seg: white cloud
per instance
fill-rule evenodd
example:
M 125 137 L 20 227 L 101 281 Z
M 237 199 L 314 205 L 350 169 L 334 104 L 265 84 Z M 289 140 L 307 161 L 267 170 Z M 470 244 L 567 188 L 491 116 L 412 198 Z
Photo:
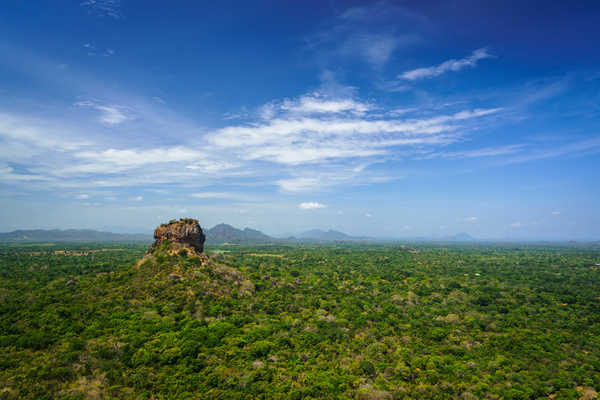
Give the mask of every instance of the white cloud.
M 320 179 L 305 177 L 300 177 L 298 178 L 293 178 L 278 180 L 277 183 L 283 191 L 294 192 L 313 190 L 321 187 Z
M 413 81 L 415 80 L 434 77 L 438 76 L 450 71 L 458 71 L 467 67 L 476 67 L 478 60 L 494 57 L 489 54 L 485 48 L 475 50 L 469 57 L 461 59 L 454 59 L 448 60 L 438 65 L 424 68 L 420 68 L 404 72 L 397 77 L 399 78 Z
M 560 211 L 556 210 L 554 212 L 553 210 L 551 214 L 554 215 L 560 215 L 561 213 Z
M 391 117 L 396 117 L 413 112 L 418 111 L 418 108 L 414 107 L 409 107 L 407 108 L 399 108 L 388 111 L 388 115 L 393 116 Z
M 291 165 L 320 162 L 333 159 L 361 158 L 386 154 L 390 147 L 448 143 L 458 139 L 448 134 L 460 128 L 457 122 L 480 117 L 499 112 L 501 108 L 466 110 L 450 115 L 442 115 L 426 119 L 372 119 L 367 116 L 360 118 L 356 116 L 312 117 L 285 114 L 258 124 L 231 126 L 226 127 L 209 134 L 207 138 L 216 147 L 238 151 L 239 157 L 248 160 L 263 160 Z
M 80 101 L 75 103 L 76 106 L 83 107 L 87 107 L 95 109 L 100 111 L 100 116 L 99 120 L 103 123 L 109 125 L 116 125 L 126 121 L 134 119 L 135 118 L 131 115 L 131 111 L 125 107 L 114 105 L 107 105 L 99 104 L 93 101 Z
M 304 202 L 299 204 L 299 208 L 304 210 L 319 209 L 326 208 L 326 205 L 323 204 L 318 202 Z
M 75 197 L 76 199 L 81 200 L 88 199 L 89 197 L 89 195 L 87 194 L 80 194 Z
M 474 223 L 475 222 L 479 219 L 478 218 L 474 216 L 470 216 L 472 217 L 467 217 L 466 216 L 465 221 Z
M 272 118 L 276 115 L 277 111 L 277 107 L 275 104 L 271 103 L 267 103 L 262 106 L 259 110 L 259 114 L 262 119 L 267 120 Z
M 310 192 L 323 191 L 335 186 L 347 184 L 357 186 L 375 183 L 389 182 L 393 180 L 402 179 L 402 176 L 390 176 L 375 172 L 364 174 L 362 169 L 351 165 L 329 164 L 323 165 L 316 165 L 309 169 L 304 169 L 292 172 L 296 176 L 277 180 L 276 184 L 280 187 L 281 191 L 294 193 L 299 192 Z
M 131 196 L 130 201 L 134 201 L 138 202 L 143 201 L 143 196 L 134 196 L 136 197 L 132 197 Z
M 509 225 L 513 228 L 517 228 L 521 227 L 521 222 L 517 222 L 519 221 L 512 223 Z
M 158 164 L 195 161 L 200 163 L 205 156 L 202 152 L 180 146 L 176 147 L 144 149 L 109 149 L 101 151 L 88 151 L 78 152 L 73 155 L 85 163 L 64 167 L 60 172 L 83 173 L 112 173 L 119 172 L 152 164 Z M 208 164 L 201 165 L 196 164 L 192 166 L 188 165 L 192 169 L 209 169 Z
M 123 120 L 133 115 L 129 108 L 104 104 L 97 100 L 81 101 L 74 105 L 99 111 L 105 123 L 115 127 L 109 131 L 81 123 L 73 129 L 42 119 L 30 120 L 0 113 L 0 161 L 28 166 L 18 173 L 11 170 L 1 175 L 4 181 L 45 180 L 45 187 L 82 188 L 107 187 L 145 187 L 163 184 L 197 187 L 214 187 L 223 183 L 246 184 L 252 179 L 252 185 L 277 185 L 282 192 L 298 192 L 321 191 L 340 184 L 362 185 L 399 179 L 375 168 L 366 173 L 366 166 L 418 152 L 456 142 L 477 126 L 477 119 L 500 112 L 499 108 L 465 110 L 457 112 L 418 118 L 393 117 L 379 106 L 360 100 L 350 91 L 325 88 L 293 99 L 268 103 L 268 112 L 248 123 L 226 125 L 222 128 L 207 132 L 193 125 L 181 123 L 178 117 L 175 123 L 154 119 L 169 112 L 153 112 L 132 101 L 119 102 L 135 105 L 136 123 L 124 127 Z M 150 139 L 165 132 L 180 132 L 187 134 L 179 146 L 156 146 L 157 140 L 149 140 L 146 147 L 134 139 L 142 132 Z M 80 137 L 88 137 L 89 141 L 82 142 Z M 151 107 L 164 107 L 153 102 Z M 221 196 L 227 191 L 216 191 Z
M 235 198 L 239 197 L 239 195 L 229 192 L 198 192 L 200 193 L 196 193 L 192 194 L 193 197 L 201 199 L 228 199 Z
M 219 160 L 198 160 L 191 164 L 184 167 L 189 170 L 194 170 L 199 172 L 210 173 L 214 173 L 239 167 L 242 164 Z
M 281 107 L 282 110 L 300 114 L 323 113 L 334 113 L 350 112 L 354 114 L 362 114 L 374 108 L 371 105 L 359 102 L 351 98 L 326 98 L 317 92 L 310 95 L 306 95 L 295 101 L 288 100 L 284 101 Z
M 89 144 L 89 141 L 80 139 L 80 134 L 73 134 L 71 127 L 56 124 L 51 121 L 41 121 L 35 118 L 23 117 L 0 113 L 0 137 L 6 140 L 11 144 L 23 144 L 27 146 L 27 152 L 32 152 L 36 149 L 52 150 L 64 151 L 75 150 Z M 20 154 L 6 155 L 11 157 L 15 157 L 18 159 Z
M 106 124 L 113 125 L 121 123 L 131 118 L 124 114 L 122 110 L 114 106 L 96 106 L 97 109 L 103 113 L 99 120 Z

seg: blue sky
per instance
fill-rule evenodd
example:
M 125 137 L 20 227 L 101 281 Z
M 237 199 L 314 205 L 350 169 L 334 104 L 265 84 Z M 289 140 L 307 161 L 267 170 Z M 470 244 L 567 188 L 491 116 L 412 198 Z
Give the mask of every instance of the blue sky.
M 465 231 L 479 238 L 518 239 L 600 239 L 600 94 L 599 7 L 595 1 L 566 5 L 562 2 L 391 2 L 176 2 L 120 0 L 32 1 L 7 0 L 0 9 L 0 231 L 24 228 L 91 228 L 130 232 L 149 231 L 160 222 L 183 216 L 197 217 L 206 228 L 223 221 L 239 227 L 249 226 L 272 234 L 293 233 L 314 228 L 341 230 L 351 234 L 400 237 L 428 236 L 439 237 Z

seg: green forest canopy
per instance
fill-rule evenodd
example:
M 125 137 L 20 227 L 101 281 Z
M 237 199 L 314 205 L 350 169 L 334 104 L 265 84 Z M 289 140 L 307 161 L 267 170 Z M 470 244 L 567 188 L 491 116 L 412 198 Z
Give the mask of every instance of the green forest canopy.
M 204 266 L 197 258 L 163 252 L 138 263 L 147 247 L 137 244 L 116 243 L 112 244 L 34 245 L 1 245 L 0 256 L 0 399 L 174 398 L 267 399 L 351 398 L 366 399 L 568 399 L 593 398 L 600 389 L 600 289 L 600 249 L 571 246 L 420 245 L 417 254 L 400 245 L 240 246 L 209 248 L 213 262 Z

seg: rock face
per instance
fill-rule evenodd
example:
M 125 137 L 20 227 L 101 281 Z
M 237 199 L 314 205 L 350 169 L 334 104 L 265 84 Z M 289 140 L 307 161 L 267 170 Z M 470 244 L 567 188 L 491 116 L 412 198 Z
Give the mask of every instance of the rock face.
M 173 220 L 167 224 L 163 224 L 156 228 L 154 235 L 155 240 L 149 252 L 153 253 L 162 243 L 167 242 L 172 243 L 172 250 L 187 249 L 197 253 L 202 253 L 205 240 L 205 235 L 196 219 L 186 218 L 187 219 Z

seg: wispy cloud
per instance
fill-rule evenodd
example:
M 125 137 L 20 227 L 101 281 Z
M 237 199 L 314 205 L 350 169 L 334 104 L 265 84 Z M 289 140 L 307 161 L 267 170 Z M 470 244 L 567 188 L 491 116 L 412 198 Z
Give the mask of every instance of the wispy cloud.
M 458 129 L 458 123 L 496 113 L 502 109 L 484 109 L 466 110 L 452 114 L 423 119 L 379 119 L 366 116 L 362 118 L 352 115 L 342 117 L 335 115 L 338 109 L 331 107 L 329 113 L 322 109 L 324 116 L 298 116 L 282 107 L 282 112 L 259 124 L 231 126 L 210 133 L 207 138 L 214 146 L 238 152 L 239 157 L 248 160 L 262 160 L 291 165 L 320 162 L 337 159 L 361 158 L 387 154 L 391 147 L 446 144 L 455 140 L 450 133 Z M 348 104 L 356 104 L 348 100 Z
M 101 115 L 100 121 L 106 124 L 113 125 L 121 123 L 131 118 L 126 115 L 123 110 L 117 107 L 113 106 L 96 106 L 96 109 L 102 112 L 102 117 Z
M 192 196 L 193 197 L 201 199 L 241 199 L 242 197 L 238 194 L 230 192 L 199 192 L 197 193 L 193 193 Z
M 526 154 L 512 156 L 500 162 L 503 164 L 516 164 L 551 158 L 576 155 L 581 156 L 600 153 L 600 136 L 589 139 L 563 144 L 555 144 L 551 147 L 545 147 L 539 146 Z
M 204 153 L 196 150 L 179 146 L 179 147 L 144 149 L 109 149 L 101 151 L 88 151 L 78 152 L 73 155 L 77 158 L 86 162 L 74 166 L 65 168 L 65 170 L 82 172 L 111 173 L 126 171 L 127 170 L 153 164 L 162 164 L 180 162 L 198 161 L 204 157 Z
M 286 100 L 281 104 L 281 109 L 287 111 L 294 113 L 305 114 L 338 113 L 349 112 L 353 114 L 363 114 L 374 108 L 371 105 L 359 102 L 351 98 L 347 98 L 329 99 L 325 97 L 319 92 L 315 92 L 310 95 L 305 95 L 294 101 L 290 100 Z
M 298 206 L 300 209 L 307 210 L 319 209 L 326 208 L 326 205 L 323 204 L 318 202 L 303 202 L 298 205 Z
M 78 149 L 90 143 L 88 139 L 83 139 L 79 133 L 74 131 L 75 129 L 64 124 L 51 121 L 41 121 L 37 118 L 25 116 L 4 113 L 0 113 L 0 137 L 6 141 L 5 145 L 11 145 L 22 144 L 26 146 L 23 152 L 15 153 L 8 153 L 4 154 L 9 160 L 18 160 L 20 156 L 33 155 L 40 149 L 66 151 Z
M 403 178 L 384 172 L 365 171 L 366 166 L 397 157 L 399 153 L 430 151 L 460 140 L 478 125 L 478 120 L 503 111 L 498 108 L 464 110 L 452 113 L 439 113 L 422 118 L 402 118 L 402 113 L 390 113 L 383 106 L 361 100 L 350 91 L 327 90 L 307 93 L 295 98 L 269 102 L 269 113 L 249 120 L 242 124 L 228 124 L 221 128 L 207 131 L 188 125 L 157 119 L 156 115 L 170 115 L 166 105 L 153 102 L 154 112 L 97 100 L 78 101 L 74 110 L 88 108 L 100 113 L 98 127 L 85 122 L 86 113 L 81 113 L 81 123 L 72 129 L 66 129 L 65 124 L 42 119 L 33 120 L 0 114 L 0 157 L 5 162 L 19 162 L 24 166 L 20 171 L 7 170 L 0 177 L 3 182 L 44 181 L 45 186 L 80 188 L 107 187 L 150 187 L 166 183 L 184 186 L 209 186 L 228 179 L 230 183 L 272 186 L 289 193 L 319 191 L 344 184 L 363 185 Z M 137 135 L 152 138 L 148 131 L 160 135 L 177 132 L 180 145 L 172 146 L 128 140 Z M 207 193 L 203 196 L 224 196 L 224 192 Z M 188 140 L 181 140 L 182 134 L 190 132 Z M 124 123 L 135 118 L 135 123 Z
M 280 186 L 282 190 L 290 192 L 297 192 L 313 190 L 323 187 L 319 179 L 312 177 L 299 177 L 297 178 L 289 178 L 278 180 L 276 183 Z
M 86 0 L 80 3 L 80 5 L 85 8 L 91 13 L 100 16 L 104 16 L 116 19 L 120 19 L 124 18 L 121 9 L 121 4 L 120 0 Z
M 105 124 L 110 125 L 114 125 L 119 124 L 128 120 L 134 119 L 132 112 L 125 107 L 116 105 L 108 105 L 100 104 L 94 101 L 79 101 L 74 104 L 75 106 L 92 108 L 96 110 L 100 111 L 100 116 L 99 121 Z
M 378 67 L 384 65 L 390 58 L 395 50 L 401 47 L 413 44 L 418 42 L 419 38 L 414 35 L 401 35 L 397 36 L 392 34 L 383 33 L 377 34 L 363 33 L 361 34 L 351 35 L 341 46 L 339 50 L 342 55 L 357 55 L 372 65 Z
M 320 53 L 320 59 L 340 60 L 353 59 L 362 60 L 377 69 L 386 64 L 395 52 L 412 46 L 422 41 L 421 37 L 416 31 L 424 24 L 425 18 L 415 13 L 400 7 L 390 5 L 385 2 L 379 2 L 363 7 L 350 7 L 340 13 L 328 22 L 326 26 L 315 34 L 307 38 L 308 47 Z
M 306 166 L 300 169 L 293 168 L 290 172 L 292 176 L 277 180 L 276 183 L 282 192 L 294 193 L 311 192 L 321 192 L 330 190 L 335 187 L 344 185 L 359 186 L 388 182 L 395 180 L 403 179 L 405 176 L 374 172 L 366 173 L 365 171 L 364 164 L 359 164 L 358 167 L 351 163 L 347 164 L 327 164 L 323 165 L 316 165 Z
M 23 173 L 17 172 L 14 168 L 7 166 L 0 166 L 0 183 L 28 183 L 34 181 L 47 181 L 51 178 L 39 174 L 27 173 Z
M 412 81 L 422 79 L 435 77 L 451 71 L 458 71 L 467 67 L 475 67 L 478 61 L 484 59 L 494 57 L 487 52 L 486 48 L 482 48 L 474 51 L 470 56 L 460 59 L 450 59 L 438 65 L 424 68 L 419 68 L 405 72 L 399 75 L 398 78 Z
M 509 145 L 494 147 L 488 147 L 470 150 L 450 152 L 438 152 L 429 154 L 418 158 L 423 159 L 439 158 L 458 159 L 470 158 L 487 157 L 493 157 L 514 154 L 523 150 L 525 146 L 524 144 L 515 144 L 513 145 Z
M 82 46 L 86 49 L 88 57 L 89 56 L 98 56 L 96 55 L 107 57 L 111 56 L 115 54 L 115 52 L 113 49 L 107 48 L 103 50 L 98 50 L 93 44 L 89 43 L 86 43 Z

